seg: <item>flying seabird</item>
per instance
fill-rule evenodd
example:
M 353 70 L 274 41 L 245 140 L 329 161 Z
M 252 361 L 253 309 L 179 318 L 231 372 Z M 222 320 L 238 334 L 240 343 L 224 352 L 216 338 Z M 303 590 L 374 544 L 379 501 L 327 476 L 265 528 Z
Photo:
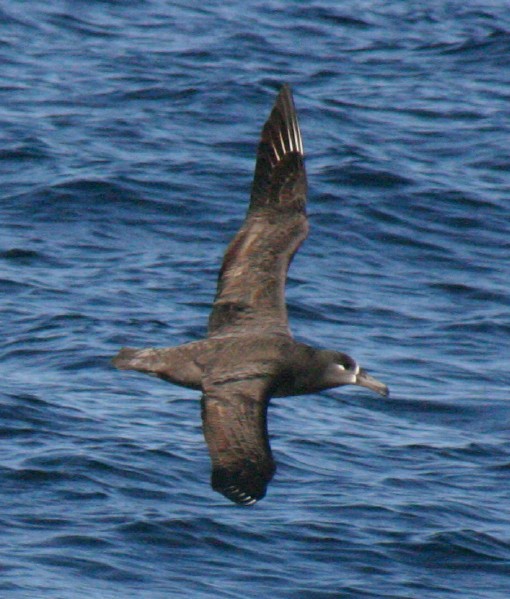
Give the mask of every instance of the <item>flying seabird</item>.
M 285 284 L 288 267 L 295 253 L 307 235 L 306 197 L 307 187 L 302 139 L 290 87 L 283 85 L 271 113 L 263 128 L 258 150 L 250 203 L 244 223 L 227 248 L 218 278 L 217 291 L 208 324 L 208 333 L 205 339 L 170 348 L 122 349 L 112 362 L 121 370 L 134 370 L 154 375 L 174 384 L 201 391 L 203 430 L 212 462 L 212 488 L 236 503 L 247 506 L 263 498 L 276 469 L 267 434 L 267 410 L 270 398 L 315 393 L 327 389 L 349 384 L 366 387 L 384 396 L 388 395 L 388 387 L 363 371 L 354 359 L 342 352 L 317 349 L 294 340 L 289 329 L 285 299 Z

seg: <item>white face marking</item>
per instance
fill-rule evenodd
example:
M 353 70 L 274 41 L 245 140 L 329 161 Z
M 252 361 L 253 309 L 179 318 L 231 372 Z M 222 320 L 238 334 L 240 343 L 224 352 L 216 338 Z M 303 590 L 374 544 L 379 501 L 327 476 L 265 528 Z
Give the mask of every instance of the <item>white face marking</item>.
M 359 364 L 355 363 L 353 370 L 347 368 L 341 364 L 335 364 L 338 371 L 344 374 L 343 379 L 345 382 L 344 384 L 357 384 L 357 376 L 360 370 Z

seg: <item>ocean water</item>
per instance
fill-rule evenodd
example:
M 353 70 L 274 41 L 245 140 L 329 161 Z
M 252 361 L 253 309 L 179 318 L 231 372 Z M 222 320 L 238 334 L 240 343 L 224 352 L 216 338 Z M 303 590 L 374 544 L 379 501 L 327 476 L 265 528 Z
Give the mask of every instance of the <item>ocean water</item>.
M 363 0 L 357 2 L 252 0 L 242 2 L 5 0 L 0 7 L 0 197 L 0 593 L 14 599 L 274 597 L 280 599 L 507 599 L 510 595 L 510 18 L 507 2 Z M 268 423 L 278 471 L 265 499 L 252 508 L 238 508 L 209 488 L 210 464 L 201 429 L 198 394 L 134 373 L 119 373 L 109 363 L 121 346 L 177 345 L 203 336 L 222 254 L 246 210 L 260 129 L 283 81 L 293 85 L 307 156 L 311 233 L 291 266 L 287 292 L 292 330 L 301 341 L 346 351 L 392 389 L 387 400 L 351 386 L 312 396 L 272 400 Z

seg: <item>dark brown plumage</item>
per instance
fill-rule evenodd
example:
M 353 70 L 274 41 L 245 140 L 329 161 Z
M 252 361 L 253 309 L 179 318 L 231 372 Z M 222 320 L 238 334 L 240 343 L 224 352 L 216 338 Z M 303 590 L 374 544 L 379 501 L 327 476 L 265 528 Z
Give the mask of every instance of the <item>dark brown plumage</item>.
M 172 348 L 122 349 L 113 361 L 116 367 L 150 373 L 175 384 L 202 391 L 202 410 L 203 430 L 212 461 L 212 487 L 236 503 L 249 506 L 263 497 L 276 469 L 267 435 L 267 410 L 270 397 L 306 394 L 346 384 L 361 385 L 387 396 L 387 387 L 364 372 L 351 357 L 340 352 L 316 349 L 295 341 L 289 331 L 285 298 L 286 273 L 293 256 L 307 235 L 308 225 L 305 208 L 307 187 L 301 136 L 291 92 L 288 86 L 283 86 L 263 130 L 258 152 L 250 205 L 243 225 L 227 248 L 219 275 L 217 291 L 209 321 L 207 339 Z

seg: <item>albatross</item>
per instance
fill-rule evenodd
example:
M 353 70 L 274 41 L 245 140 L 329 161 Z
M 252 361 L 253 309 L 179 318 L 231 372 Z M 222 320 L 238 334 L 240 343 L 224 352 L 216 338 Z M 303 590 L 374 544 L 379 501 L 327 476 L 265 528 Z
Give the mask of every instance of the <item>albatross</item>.
M 220 271 L 206 338 L 174 347 L 138 349 L 122 348 L 112 362 L 120 370 L 133 370 L 156 376 L 173 384 L 200 391 L 203 431 L 212 463 L 211 487 L 237 504 L 248 506 L 263 498 L 276 469 L 268 439 L 267 412 L 270 398 L 310 394 L 345 385 L 360 385 L 384 396 L 388 395 L 388 387 L 368 374 L 353 358 L 343 352 L 316 348 L 294 340 L 289 329 L 285 295 L 286 276 L 292 258 L 307 235 L 309 227 L 306 212 L 307 185 L 302 138 L 291 91 L 288 85 L 283 85 L 263 129 L 258 149 L 250 203 L 244 222 L 226 250 Z

